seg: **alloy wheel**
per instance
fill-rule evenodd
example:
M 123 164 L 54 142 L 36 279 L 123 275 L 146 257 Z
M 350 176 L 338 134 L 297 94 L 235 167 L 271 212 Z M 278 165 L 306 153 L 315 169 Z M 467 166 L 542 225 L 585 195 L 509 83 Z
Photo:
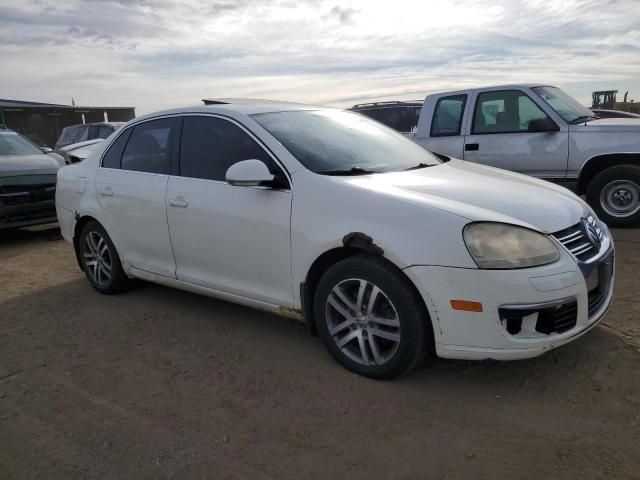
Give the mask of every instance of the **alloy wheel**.
M 86 234 L 83 244 L 83 252 L 84 264 L 95 284 L 101 286 L 107 285 L 110 281 L 112 277 L 112 257 L 107 243 L 100 233 L 95 231 L 91 231 Z
M 368 281 L 354 278 L 345 280 L 336 285 L 331 291 L 327 299 L 325 307 L 325 316 L 329 332 L 338 348 L 350 359 L 362 365 L 369 366 L 377 366 L 385 364 L 394 356 L 398 349 L 401 337 L 399 316 L 396 309 L 388 297 L 379 287 Z

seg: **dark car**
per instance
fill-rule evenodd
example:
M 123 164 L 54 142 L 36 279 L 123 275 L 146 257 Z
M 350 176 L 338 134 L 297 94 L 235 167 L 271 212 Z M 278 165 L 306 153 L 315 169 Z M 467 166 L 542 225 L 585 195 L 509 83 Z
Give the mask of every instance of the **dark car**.
M 64 160 L 58 154 L 47 154 L 30 140 L 11 130 L 0 130 L 0 230 L 57 222 L 55 207 L 55 191 L 57 170 L 64 164 Z
M 96 123 L 82 124 L 65 127 L 62 131 L 54 147 L 55 152 L 68 145 L 95 139 L 105 139 L 125 122 L 112 122 L 110 123 Z
M 640 118 L 640 115 L 630 112 L 622 111 L 618 110 L 596 109 L 591 109 L 592 112 L 600 118 L 633 118 L 637 119 Z
M 387 102 L 380 102 L 354 105 L 351 109 L 388 126 L 399 132 L 407 134 L 412 132 L 417 125 L 423 103 L 422 101 L 389 101 Z

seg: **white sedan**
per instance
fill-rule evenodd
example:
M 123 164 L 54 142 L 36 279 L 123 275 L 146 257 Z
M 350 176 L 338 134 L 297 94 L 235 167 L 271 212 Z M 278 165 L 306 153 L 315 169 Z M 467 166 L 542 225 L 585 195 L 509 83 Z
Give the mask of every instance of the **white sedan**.
M 509 360 L 536 356 L 579 337 L 599 322 L 611 303 L 613 284 L 613 244 L 607 229 L 581 199 L 559 186 L 514 173 L 457 160 L 440 159 L 392 130 L 357 113 L 286 103 L 244 101 L 163 111 L 132 120 L 98 147 L 83 162 L 60 169 L 55 200 L 63 237 L 73 245 L 81 268 L 96 291 L 109 295 L 126 289 L 134 279 L 147 280 L 306 320 L 338 361 L 352 371 L 375 378 L 392 378 L 415 368 L 428 352 L 445 358 Z

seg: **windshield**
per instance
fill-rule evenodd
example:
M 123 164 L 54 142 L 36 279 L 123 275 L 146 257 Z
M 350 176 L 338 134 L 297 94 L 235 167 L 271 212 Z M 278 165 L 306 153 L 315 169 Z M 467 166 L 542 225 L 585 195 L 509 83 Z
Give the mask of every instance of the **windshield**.
M 0 132 L 0 156 L 14 156 L 37 155 L 43 155 L 42 151 L 28 140 L 16 133 L 12 132 Z
M 439 164 L 442 162 L 432 154 L 404 136 L 360 114 L 336 110 L 320 110 L 316 111 L 289 111 L 250 115 L 281 143 L 308 169 L 316 173 L 337 174 L 348 172 L 352 174 L 381 173 Z
M 557 87 L 535 87 L 531 89 L 537 94 L 557 113 L 567 122 L 571 123 L 577 120 L 584 120 L 595 116 L 592 111 L 585 107 L 572 97 Z

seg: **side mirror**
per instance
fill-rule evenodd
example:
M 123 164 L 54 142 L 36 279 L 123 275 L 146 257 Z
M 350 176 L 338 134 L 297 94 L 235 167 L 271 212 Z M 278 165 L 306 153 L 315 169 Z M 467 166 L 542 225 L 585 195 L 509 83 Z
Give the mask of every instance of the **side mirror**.
M 547 117 L 538 119 L 531 120 L 528 125 L 528 132 L 556 132 L 560 130 L 558 126 L 554 121 Z
M 268 169 L 265 163 L 260 160 L 253 159 L 241 161 L 235 164 L 228 169 L 225 176 L 228 183 L 234 186 L 269 186 L 273 182 L 275 177 Z

